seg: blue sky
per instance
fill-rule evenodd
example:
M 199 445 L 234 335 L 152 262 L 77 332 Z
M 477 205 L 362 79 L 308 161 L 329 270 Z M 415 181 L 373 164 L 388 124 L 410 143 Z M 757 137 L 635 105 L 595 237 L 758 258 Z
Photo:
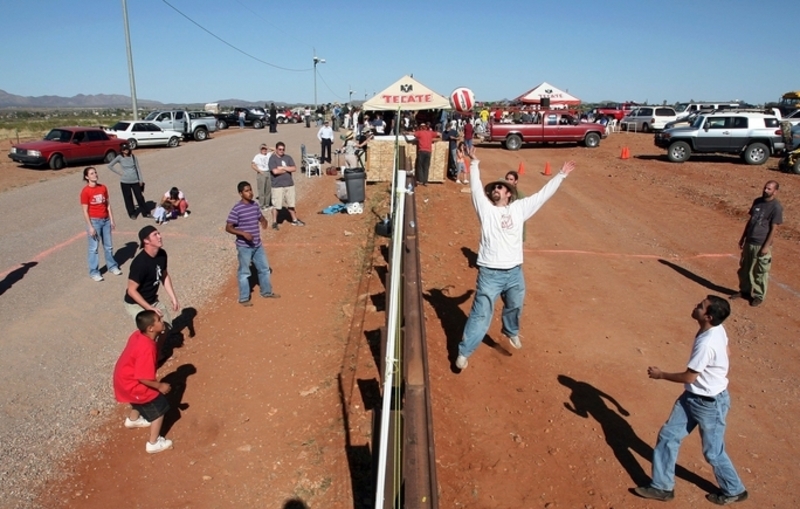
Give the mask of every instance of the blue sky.
M 445 2 L 408 0 L 401 2 L 278 0 L 127 0 L 138 98 L 171 103 L 201 103 L 225 100 L 314 102 L 313 51 L 327 62 L 318 65 L 317 94 L 319 102 L 346 101 L 352 88 L 354 100 L 372 96 L 408 73 L 444 96 L 457 86 L 470 86 L 479 101 L 513 98 L 546 81 L 588 102 L 606 100 L 648 102 L 739 99 L 754 103 L 777 100 L 785 91 L 800 90 L 800 66 L 795 58 L 793 22 L 799 11 L 795 0 L 696 0 L 692 1 L 608 0 L 515 1 L 507 0 Z M 130 94 L 121 0 L 6 0 L 0 22 L 0 89 L 19 95 Z M 175 8 L 227 43 L 230 47 L 178 13 Z M 257 61 L 230 46 L 261 60 Z

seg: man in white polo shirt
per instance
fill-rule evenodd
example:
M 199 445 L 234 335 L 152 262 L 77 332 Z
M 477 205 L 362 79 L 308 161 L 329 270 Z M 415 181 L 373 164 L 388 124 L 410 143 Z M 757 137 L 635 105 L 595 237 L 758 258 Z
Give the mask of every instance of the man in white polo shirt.
M 707 500 L 718 505 L 725 505 L 746 500 L 748 495 L 725 449 L 724 438 L 727 414 L 730 408 L 730 397 L 727 390 L 729 363 L 728 337 L 722 323 L 730 315 L 730 305 L 727 300 L 710 294 L 693 309 L 691 317 L 700 325 L 695 337 L 690 358 L 685 372 L 667 373 L 654 366 L 648 367 L 648 376 L 653 379 L 661 379 L 684 384 L 684 392 L 677 400 L 667 421 L 660 430 L 652 461 L 652 481 L 650 485 L 635 488 L 635 493 L 644 498 L 667 501 L 674 499 L 675 467 L 681 442 L 693 430 L 699 426 L 704 457 L 712 467 L 721 492 L 706 494 Z
M 261 144 L 259 153 L 254 158 L 251 163 L 251 167 L 257 174 L 257 184 L 256 191 L 258 203 L 262 211 L 268 210 L 271 204 L 271 177 L 268 165 L 270 158 L 274 152 L 265 144 Z

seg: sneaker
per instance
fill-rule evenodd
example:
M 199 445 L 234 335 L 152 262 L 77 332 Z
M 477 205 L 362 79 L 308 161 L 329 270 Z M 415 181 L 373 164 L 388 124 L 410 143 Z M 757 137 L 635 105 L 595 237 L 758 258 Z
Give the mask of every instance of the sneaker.
M 96 282 L 100 282 L 104 281 L 104 280 L 103 276 L 99 274 L 95 274 L 90 276 L 92 280 L 93 280 Z
M 130 429 L 139 428 L 150 427 L 152 424 L 140 415 L 136 420 L 132 420 L 128 417 L 126 417 L 124 424 L 125 427 Z
M 729 496 L 722 493 L 717 493 L 707 494 L 706 499 L 711 502 L 718 505 L 726 505 L 747 500 L 748 496 L 748 492 L 746 490 L 741 493 L 737 495 L 733 496 Z
M 515 336 L 507 336 L 509 340 L 512 347 L 516 349 L 521 349 L 522 345 L 520 339 L 518 335 L 513 335 Z
M 462 184 L 462 181 L 459 179 L 457 179 L 456 182 L 458 184 Z
M 290 223 L 294 226 L 305 226 L 305 223 L 302 221 L 298 219 Z
M 455 363 L 456 367 L 461 370 L 465 369 L 468 365 L 468 358 L 464 356 L 460 355 L 456 359 Z
M 123 274 L 123 272 L 117 267 L 114 268 L 109 271 L 114 275 L 118 276 Z
M 752 298 L 751 297 L 750 293 L 740 291 L 733 294 L 729 297 L 730 300 L 734 300 L 741 299 L 749 300 Z
M 665 502 L 674 499 L 674 490 L 662 490 L 650 487 L 651 486 L 644 486 L 642 487 L 637 487 L 633 490 L 636 494 L 643 498 L 656 500 Z
M 249 300 L 245 301 L 239 301 L 239 304 L 243 306 L 244 307 L 252 307 L 253 305 L 251 301 Z
M 468 184 L 469 182 L 469 180 L 465 179 L 463 181 L 464 184 Z
M 146 444 L 146 452 L 152 454 L 162 452 L 168 449 L 171 449 L 173 445 L 172 441 L 161 436 L 159 436 L 155 444 L 148 442 Z
M 137 219 L 137 215 L 133 214 L 130 214 L 129 217 L 131 220 L 135 220 Z
M 755 297 L 751 300 L 750 305 L 752 307 L 756 307 L 760 306 L 763 302 L 763 299 L 758 297 Z
M 265 294 L 260 295 L 264 298 L 280 298 L 280 295 L 273 292 L 271 292 L 273 293 Z
M 190 211 L 186 210 L 182 217 L 184 218 L 188 218 L 190 215 Z
M 272 229 L 277 230 L 275 231 L 279 230 L 279 227 L 278 223 L 273 223 L 272 225 Z

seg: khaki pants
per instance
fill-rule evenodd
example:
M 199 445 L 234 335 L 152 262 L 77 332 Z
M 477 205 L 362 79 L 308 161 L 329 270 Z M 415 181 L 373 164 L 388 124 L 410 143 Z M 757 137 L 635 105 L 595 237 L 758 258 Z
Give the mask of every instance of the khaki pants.
M 753 299 L 758 299 L 765 300 L 767 292 L 768 280 L 772 259 L 772 247 L 766 256 L 759 256 L 761 245 L 746 244 L 742 250 L 738 274 L 740 291 L 744 294 L 750 294 Z
M 166 326 L 165 330 L 168 330 L 172 328 L 172 318 L 168 308 L 162 302 L 158 301 L 152 306 L 162 312 L 162 320 Z M 126 310 L 133 319 L 135 324 L 136 317 L 138 313 L 144 310 L 139 304 L 131 304 L 124 302 Z

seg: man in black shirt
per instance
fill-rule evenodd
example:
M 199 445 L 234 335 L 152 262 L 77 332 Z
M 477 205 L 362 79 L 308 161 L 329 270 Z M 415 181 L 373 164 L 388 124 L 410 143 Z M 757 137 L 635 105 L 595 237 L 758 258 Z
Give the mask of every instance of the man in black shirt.
M 129 270 L 129 276 L 126 293 L 124 299 L 126 310 L 135 319 L 136 315 L 143 310 L 153 310 L 160 316 L 165 324 L 165 333 L 171 329 L 172 322 L 170 311 L 178 312 L 180 308 L 167 268 L 167 253 L 162 248 L 162 238 L 160 232 L 151 224 L 141 229 L 138 234 L 141 250 L 131 263 Z M 171 301 L 170 309 L 157 298 L 160 285 L 164 287 Z
M 766 297 L 769 272 L 771 267 L 772 255 L 771 249 L 777 225 L 782 224 L 782 207 L 776 196 L 779 189 L 779 183 L 770 179 L 764 186 L 762 196 L 754 200 L 749 212 L 750 218 L 745 227 L 739 242 L 739 246 L 742 251 L 738 273 L 739 285 L 740 292 L 731 297 L 748 298 L 752 307 L 760 306 Z

